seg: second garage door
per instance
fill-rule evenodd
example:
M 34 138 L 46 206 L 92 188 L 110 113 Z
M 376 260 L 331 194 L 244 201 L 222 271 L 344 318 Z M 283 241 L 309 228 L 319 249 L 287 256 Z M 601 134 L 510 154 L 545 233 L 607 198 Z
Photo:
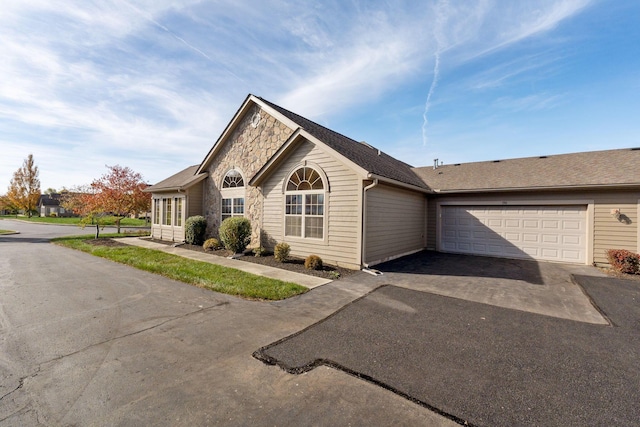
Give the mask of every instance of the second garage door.
M 578 263 L 584 264 L 586 260 L 586 206 L 442 206 L 441 217 L 440 251 L 449 252 L 506 257 Z

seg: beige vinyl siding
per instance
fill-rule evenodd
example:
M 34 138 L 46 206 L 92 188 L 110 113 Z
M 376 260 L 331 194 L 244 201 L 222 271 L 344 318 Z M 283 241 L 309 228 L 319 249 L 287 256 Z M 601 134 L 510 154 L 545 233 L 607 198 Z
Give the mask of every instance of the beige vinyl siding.
M 336 159 L 310 142 L 305 141 L 289 156 L 265 182 L 262 188 L 264 197 L 263 208 L 262 244 L 270 249 L 280 242 L 286 242 L 291 246 L 291 256 L 304 257 L 313 254 L 320 256 L 325 263 L 357 269 L 360 267 L 358 242 L 360 207 L 360 181 L 357 174 Z M 310 167 L 319 166 L 326 174 L 330 191 L 325 195 L 325 239 L 306 239 L 284 236 L 284 204 L 283 185 L 289 174 L 295 168 L 302 165 L 305 160 Z
M 202 215 L 204 214 L 203 207 L 203 187 L 205 180 L 203 180 L 193 186 L 187 190 L 186 211 L 186 218 L 191 216 Z
M 634 204 L 628 197 L 619 197 L 606 195 L 601 202 L 595 203 L 594 228 L 594 262 L 597 264 L 607 264 L 608 262 L 606 255 L 607 249 L 626 249 L 635 252 L 638 250 L 638 234 L 637 232 L 638 210 L 637 199 Z M 622 215 L 620 220 L 611 214 L 611 210 L 619 209 Z
M 591 205 L 593 209 L 593 214 L 590 226 L 591 234 L 587 236 L 587 240 L 592 247 L 592 259 L 587 263 L 607 264 L 606 253 L 607 249 L 626 249 L 634 252 L 638 250 L 638 200 L 640 196 L 640 192 L 634 191 L 611 190 L 583 191 L 569 192 L 564 191 L 503 193 L 488 195 L 473 194 L 467 195 L 444 195 L 431 199 L 433 206 L 437 203 L 458 202 L 464 202 L 469 204 L 490 202 L 500 205 L 506 204 L 511 205 L 520 202 L 534 203 L 538 200 L 542 206 L 546 202 L 570 205 L 576 204 Z M 428 230 L 436 230 L 437 212 L 429 210 L 428 220 Z M 610 213 L 614 209 L 620 209 L 621 213 L 627 217 L 620 220 Z M 435 236 L 429 236 L 428 246 L 435 245 Z
M 179 227 L 172 225 L 164 225 L 164 206 L 161 201 L 164 199 L 171 199 L 172 205 L 172 215 L 175 215 L 175 198 L 182 197 L 185 195 L 177 193 L 155 193 L 151 195 L 154 200 L 158 200 L 161 205 L 160 210 L 160 224 L 154 224 L 152 219 L 151 232 L 151 236 L 156 239 L 168 241 L 179 242 L 184 241 L 184 221 L 183 226 Z M 152 205 L 152 215 L 155 215 L 155 212 Z
M 185 213 L 181 226 L 169 225 L 164 225 L 163 214 L 164 216 L 163 205 L 160 209 L 161 220 L 159 224 L 151 224 L 151 235 L 153 238 L 167 241 L 180 242 L 184 241 L 185 237 L 185 231 L 184 226 L 186 219 L 192 216 L 203 214 L 202 206 L 203 200 L 203 182 L 199 182 L 185 191 L 185 193 L 180 192 L 164 193 L 156 193 L 152 194 L 152 199 L 159 199 L 161 204 L 163 198 L 172 198 L 172 211 L 175 216 L 175 198 L 184 197 L 184 202 L 183 209 Z
M 437 228 L 437 208 L 436 199 L 432 198 L 427 198 L 427 215 L 426 238 L 426 250 L 436 250 L 437 242 L 436 244 Z
M 366 198 L 366 220 L 365 255 L 367 264 L 373 264 L 385 261 L 402 255 L 420 250 L 425 247 L 426 203 L 426 199 L 423 194 L 387 186 L 379 185 L 367 191 Z

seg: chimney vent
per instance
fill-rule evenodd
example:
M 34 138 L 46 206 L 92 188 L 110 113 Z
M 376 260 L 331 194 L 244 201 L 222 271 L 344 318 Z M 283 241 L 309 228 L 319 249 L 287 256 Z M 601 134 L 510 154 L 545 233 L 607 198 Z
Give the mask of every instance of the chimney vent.
M 440 160 L 436 158 L 435 160 L 434 158 L 434 163 L 433 168 L 434 170 L 438 168 L 438 160 Z

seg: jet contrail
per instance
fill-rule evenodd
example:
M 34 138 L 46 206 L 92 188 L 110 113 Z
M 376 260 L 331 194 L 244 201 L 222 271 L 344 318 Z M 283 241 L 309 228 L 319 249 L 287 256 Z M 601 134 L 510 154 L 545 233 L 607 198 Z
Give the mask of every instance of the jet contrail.
M 447 18 L 445 14 L 445 10 L 448 6 L 448 0 L 439 0 L 436 6 L 436 18 L 434 28 L 434 35 L 436 43 L 436 50 L 434 54 L 434 60 L 433 79 L 430 87 L 428 93 L 423 114 L 422 134 L 423 146 L 427 146 L 428 136 L 427 138 L 428 115 L 431 104 L 431 100 L 438 83 L 440 71 L 440 58 L 444 43 L 444 25 L 446 24 Z
M 125 4 L 138 13 L 142 17 L 156 26 L 166 32 L 189 48 L 203 56 L 205 58 L 212 62 L 216 62 L 204 52 L 196 47 L 192 45 L 182 38 L 173 32 L 167 27 L 161 24 L 152 18 L 151 14 L 144 12 L 126 1 L 124 1 Z M 232 75 L 237 79 L 244 82 L 241 78 L 225 66 L 223 65 L 227 72 Z

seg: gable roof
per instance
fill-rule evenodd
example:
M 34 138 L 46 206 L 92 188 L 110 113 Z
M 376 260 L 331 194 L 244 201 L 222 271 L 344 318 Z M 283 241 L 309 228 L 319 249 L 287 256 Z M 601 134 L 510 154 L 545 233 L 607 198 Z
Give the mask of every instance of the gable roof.
M 386 178 L 391 180 L 425 189 L 430 188 L 416 174 L 408 164 L 392 157 L 385 153 L 365 143 L 359 142 L 334 131 L 259 97 L 256 98 L 278 112 L 317 139 L 346 158 L 373 175 Z
M 207 173 L 195 174 L 200 165 L 193 165 L 155 184 L 144 189 L 143 192 L 150 192 L 173 191 L 183 190 L 200 181 L 207 177 Z
M 632 148 L 567 154 L 448 165 L 434 167 L 422 167 L 413 169 L 435 192 L 442 192 L 505 191 L 510 190 L 525 190 L 573 188 L 614 187 L 640 186 L 640 149 Z
M 40 195 L 38 203 L 38 206 L 59 206 L 60 204 L 61 193 L 52 193 L 50 194 L 44 194 Z

